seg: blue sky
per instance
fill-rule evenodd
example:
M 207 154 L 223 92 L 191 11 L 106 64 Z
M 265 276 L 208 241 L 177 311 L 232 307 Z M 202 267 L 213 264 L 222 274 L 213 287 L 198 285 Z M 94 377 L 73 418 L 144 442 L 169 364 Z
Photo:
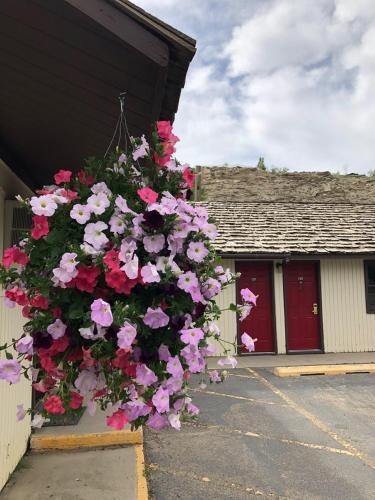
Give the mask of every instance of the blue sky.
M 344 173 L 354 172 L 366 173 L 375 167 L 375 0 L 133 0 L 141 7 L 189 35 L 197 39 L 197 53 L 189 70 L 175 125 L 177 135 L 181 138 L 177 152 L 178 159 L 193 165 L 233 165 L 254 166 L 261 155 L 268 166 L 286 167 L 292 170 L 327 170 Z

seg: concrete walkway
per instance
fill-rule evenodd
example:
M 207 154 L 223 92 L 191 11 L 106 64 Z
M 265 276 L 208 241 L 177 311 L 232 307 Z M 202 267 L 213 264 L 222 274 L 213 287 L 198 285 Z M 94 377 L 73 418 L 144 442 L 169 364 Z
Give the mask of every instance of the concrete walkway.
M 136 462 L 135 445 L 123 448 L 65 452 L 31 453 L 25 456 L 0 496 L 1 500 L 100 500 L 137 500 Z
M 105 412 L 98 412 L 94 418 L 84 414 L 79 423 L 73 426 L 50 426 L 35 431 L 31 438 L 31 450 L 22 460 L 6 486 L 0 494 L 0 500 L 93 500 L 144 500 L 148 498 L 146 481 L 144 476 L 143 441 L 142 431 L 131 432 L 129 428 L 119 431 L 114 431 L 105 425 Z
M 338 353 L 316 354 L 277 355 L 247 355 L 239 356 L 236 358 L 238 362 L 238 368 L 266 368 L 280 366 L 318 365 L 341 364 L 368 363 L 375 363 L 375 352 L 363 352 L 359 353 Z M 217 361 L 220 357 L 209 358 L 208 365 L 210 369 L 217 368 Z

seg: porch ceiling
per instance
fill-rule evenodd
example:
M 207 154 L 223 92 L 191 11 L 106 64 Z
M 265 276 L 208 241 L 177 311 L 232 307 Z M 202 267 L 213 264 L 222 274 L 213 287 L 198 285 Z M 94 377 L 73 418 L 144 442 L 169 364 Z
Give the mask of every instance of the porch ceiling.
M 125 0 L 3 0 L 0 4 L 0 62 L 2 69 L 0 84 L 0 157 L 24 180 L 32 187 L 50 182 L 54 171 L 60 168 L 79 169 L 85 156 L 103 155 L 109 143 L 118 117 L 118 94 L 127 91 L 126 104 L 128 125 L 131 134 L 147 133 L 152 122 L 160 118 L 173 120 L 189 64 L 195 52 L 195 41 L 153 18 Z

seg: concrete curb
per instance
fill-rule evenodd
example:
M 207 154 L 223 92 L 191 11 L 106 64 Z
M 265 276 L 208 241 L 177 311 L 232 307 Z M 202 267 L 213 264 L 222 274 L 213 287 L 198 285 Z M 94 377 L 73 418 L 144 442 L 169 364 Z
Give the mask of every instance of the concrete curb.
M 144 456 L 143 445 L 135 445 L 136 463 L 137 487 L 137 497 L 136 495 L 137 500 L 148 500 L 149 496 L 148 495 L 148 488 L 147 481 L 145 475 L 145 465 Z
M 375 364 L 338 364 L 336 365 L 321 365 L 301 366 L 275 367 L 273 370 L 273 374 L 280 377 L 288 377 L 310 375 L 336 375 L 360 373 L 375 373 Z
M 32 435 L 30 442 L 30 448 L 35 451 L 58 450 L 69 450 L 87 448 L 94 448 L 109 447 L 125 445 L 141 445 L 143 442 L 143 434 L 142 430 L 134 431 L 124 430 L 126 431 L 112 431 L 92 433 L 80 434 L 41 435 Z

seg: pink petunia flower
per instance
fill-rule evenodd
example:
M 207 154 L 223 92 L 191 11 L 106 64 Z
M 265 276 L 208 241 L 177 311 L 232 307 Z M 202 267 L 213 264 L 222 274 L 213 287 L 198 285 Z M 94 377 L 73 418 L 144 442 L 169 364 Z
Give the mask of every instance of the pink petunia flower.
M 49 229 L 48 218 L 45 216 L 40 216 L 36 215 L 32 218 L 34 225 L 34 226 L 31 232 L 33 239 L 38 240 L 49 233 Z
M 64 336 L 67 326 L 58 318 L 57 318 L 54 323 L 50 324 L 47 328 L 47 332 L 51 335 L 54 340 L 56 340 Z
M 97 382 L 97 378 L 94 372 L 89 370 L 82 370 L 79 374 L 74 383 L 74 385 L 79 392 L 84 396 L 96 388 Z
M 161 344 L 158 350 L 159 357 L 160 361 L 169 361 L 169 360 L 171 356 L 170 352 L 167 346 L 163 344 Z
M 120 195 L 119 194 L 116 198 L 115 202 L 116 206 L 120 209 L 122 213 L 129 213 L 135 215 L 137 214 L 129 208 L 127 204 L 127 201 Z
M 30 201 L 30 205 L 33 213 L 40 216 L 44 216 L 49 217 L 53 215 L 57 209 L 57 205 L 50 195 L 44 195 L 37 197 L 32 197 Z
M 197 346 L 199 343 L 204 337 L 204 333 L 202 329 L 198 328 L 190 328 L 192 329 L 187 329 L 181 330 L 181 340 L 186 344 Z
M 147 426 L 151 427 L 151 428 L 156 430 L 160 430 L 168 426 L 168 420 L 166 416 L 165 415 L 161 415 L 157 412 L 156 412 L 148 418 L 147 422 Z
M 179 430 L 181 429 L 181 425 L 180 416 L 179 414 L 172 413 L 168 415 L 168 420 L 171 426 L 172 427 L 177 430 Z
M 182 365 L 178 356 L 177 355 L 173 357 L 170 357 L 167 363 L 166 370 L 169 373 L 174 377 L 182 377 L 184 372 Z
M 96 299 L 91 305 L 91 319 L 96 323 L 101 326 L 105 327 L 109 327 L 113 322 L 113 318 L 110 304 L 101 299 Z
M 143 319 L 143 322 L 148 326 L 153 329 L 157 329 L 166 326 L 169 322 L 169 316 L 163 312 L 163 310 L 159 307 L 155 309 L 148 307 L 147 311 Z
M 54 176 L 54 180 L 57 185 L 61 184 L 62 183 L 69 183 L 72 175 L 72 172 L 68 170 L 64 170 L 60 169 Z
M 128 421 L 127 415 L 126 414 L 124 410 L 120 409 L 119 409 L 110 416 L 107 416 L 106 419 L 107 426 L 111 427 L 117 430 L 122 430 Z
M 118 346 L 122 349 L 126 349 L 130 348 L 136 337 L 137 333 L 137 332 L 136 328 L 131 324 L 126 321 L 125 321 L 124 325 L 121 327 L 117 334 L 118 341 L 117 342 Z
M 19 362 L 14 359 L 9 359 L 11 360 L 5 359 L 7 360 L 0 360 L 0 378 L 7 381 L 12 384 L 19 382 L 20 378 L 21 370 L 21 366 Z
M 12 264 L 17 263 L 15 264 L 26 265 L 29 261 L 29 257 L 21 250 L 17 246 L 13 246 L 6 249 L 3 256 L 2 262 L 5 268 L 8 269 Z
M 187 251 L 187 256 L 192 260 L 198 263 L 202 262 L 208 254 L 208 250 L 203 242 L 190 242 Z
M 108 225 L 101 221 L 94 223 L 90 223 L 85 227 L 84 240 L 86 242 L 93 246 L 95 250 L 100 250 L 106 245 L 109 240 L 103 231 L 108 229 Z
M 149 145 L 146 140 L 144 135 L 142 135 L 141 140 L 142 141 L 140 145 L 138 145 L 133 153 L 133 160 L 136 161 L 140 158 L 144 158 L 143 157 L 148 155 L 149 151 Z
M 153 283 L 160 282 L 161 279 L 159 274 L 155 265 L 154 265 L 150 263 L 147 264 L 141 268 L 141 275 L 144 283 Z
M 165 244 L 165 236 L 162 234 L 155 234 L 157 235 L 145 236 L 143 239 L 143 243 L 145 250 L 149 253 L 159 253 L 163 248 Z
M 241 339 L 242 342 L 245 347 L 248 351 L 248 352 L 252 352 L 255 351 L 255 343 L 257 340 L 258 339 L 254 339 L 245 332 L 245 333 L 242 334 Z
M 25 417 L 27 412 L 26 411 L 24 408 L 23 404 L 19 404 L 18 406 L 17 404 L 16 419 L 18 422 L 23 420 Z
M 234 368 L 236 367 L 238 362 L 237 361 L 233 356 L 227 356 L 226 358 L 222 358 L 218 360 L 217 364 L 222 367 L 226 365 L 228 365 Z
M 157 201 L 158 195 L 156 192 L 151 189 L 147 187 L 140 189 L 137 192 L 140 197 L 145 203 L 149 204 L 154 203 Z
M 199 287 L 199 283 L 196 274 L 190 271 L 186 272 L 186 273 L 179 275 L 177 285 L 179 288 L 189 293 L 193 289 Z
M 158 121 L 156 124 L 159 137 L 165 140 L 168 140 L 172 132 L 173 128 L 170 122 L 171 121 Z
M 33 338 L 29 335 L 27 335 L 23 337 L 16 343 L 15 349 L 16 347 L 17 352 L 26 354 L 31 355 L 33 354 Z
M 70 213 L 70 217 L 75 220 L 80 224 L 86 224 L 89 220 L 91 216 L 91 212 L 90 208 L 86 205 L 79 204 L 75 204 L 71 210 Z
M 168 412 L 170 408 L 169 399 L 169 392 L 161 387 L 159 387 L 159 388 L 156 392 L 152 398 L 152 402 L 159 413 L 163 413 Z
M 159 380 L 158 379 L 154 372 L 145 365 L 141 364 L 136 366 L 136 376 L 135 381 L 136 379 L 137 384 L 142 385 L 145 387 L 147 387 L 157 382 Z
M 244 302 L 252 304 L 255 306 L 256 306 L 257 296 L 247 288 L 243 289 L 241 289 L 240 294 L 241 292 L 241 296 Z
M 99 215 L 103 214 L 110 204 L 110 202 L 106 194 L 102 192 L 97 193 L 99 194 L 94 194 L 87 199 L 87 206 L 93 214 Z

